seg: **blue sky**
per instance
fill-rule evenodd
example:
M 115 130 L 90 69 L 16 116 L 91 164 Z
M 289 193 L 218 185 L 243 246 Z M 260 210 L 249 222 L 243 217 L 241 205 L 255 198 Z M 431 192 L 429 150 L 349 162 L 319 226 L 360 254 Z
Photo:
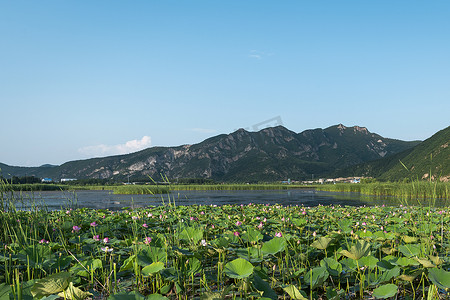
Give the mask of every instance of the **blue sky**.
M 385 137 L 407 140 L 425 139 L 449 125 L 450 99 L 450 1 L 162 1 L 12 1 L 0 0 L 0 99 L 1 103 L 0 162 L 12 165 L 35 166 L 47 163 L 58 164 L 73 160 L 135 151 L 152 146 L 169 146 L 198 143 L 208 137 L 244 128 L 278 117 L 284 126 L 296 132 L 338 124 L 363 126 Z

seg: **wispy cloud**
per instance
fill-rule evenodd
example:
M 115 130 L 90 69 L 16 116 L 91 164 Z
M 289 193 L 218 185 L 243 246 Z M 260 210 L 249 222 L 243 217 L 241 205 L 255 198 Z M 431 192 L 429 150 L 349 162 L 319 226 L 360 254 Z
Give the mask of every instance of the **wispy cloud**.
M 113 155 L 126 154 L 138 151 L 147 148 L 151 146 L 151 138 L 148 136 L 143 136 L 140 140 L 136 140 L 138 139 L 128 141 L 123 144 L 113 145 L 108 145 L 102 144 L 90 146 L 86 146 L 78 149 L 79 152 L 85 155 L 93 157 Z
M 268 53 L 256 50 L 250 50 L 248 57 L 254 59 L 260 60 L 264 58 L 264 57 L 268 57 L 273 55 L 272 53 Z
M 208 134 L 215 133 L 218 131 L 214 129 L 200 128 L 191 128 L 187 130 L 189 130 L 189 131 L 201 133 L 206 133 Z

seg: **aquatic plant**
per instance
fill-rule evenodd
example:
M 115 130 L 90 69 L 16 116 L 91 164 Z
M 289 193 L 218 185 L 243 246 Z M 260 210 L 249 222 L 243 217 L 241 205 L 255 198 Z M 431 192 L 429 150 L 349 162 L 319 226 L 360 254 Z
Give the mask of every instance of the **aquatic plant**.
M 9 199 L 13 194 L 1 194 L 0 237 L 0 298 L 31 299 L 64 297 L 68 299 L 102 298 L 115 299 L 145 299 L 240 298 L 255 299 L 289 297 L 293 299 L 340 299 L 344 294 L 348 298 L 373 298 L 382 299 L 395 296 L 412 299 L 448 297 L 450 286 L 450 207 L 416 206 L 403 205 L 391 206 L 325 206 L 309 207 L 253 204 L 243 205 L 205 205 L 177 206 L 169 197 L 162 206 L 133 209 L 127 207 L 120 211 L 98 210 L 84 208 L 49 211 L 43 206 L 36 205 L 27 211 L 17 209 L 14 204 L 21 199 Z

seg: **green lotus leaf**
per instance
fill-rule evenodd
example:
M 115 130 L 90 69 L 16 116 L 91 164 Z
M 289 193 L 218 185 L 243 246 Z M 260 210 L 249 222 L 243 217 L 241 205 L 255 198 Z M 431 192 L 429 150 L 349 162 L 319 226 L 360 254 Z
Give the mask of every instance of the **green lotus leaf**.
M 320 266 L 322 267 L 318 267 L 311 269 L 306 275 L 305 273 L 304 279 L 305 283 L 309 285 L 311 289 L 314 289 L 322 285 L 329 275 L 329 274 L 326 267 Z
M 34 297 L 39 298 L 50 295 L 58 293 L 64 291 L 68 287 L 70 278 L 71 278 L 71 273 L 67 272 L 60 272 L 51 275 L 40 280 L 35 283 L 31 289 L 31 293 Z
M 352 245 L 349 251 L 347 250 L 343 250 L 339 253 L 349 258 L 357 260 L 364 256 L 368 255 L 370 252 L 370 248 L 371 244 L 363 240 L 357 240 L 355 244 Z
M 320 265 L 326 267 L 330 275 L 335 276 L 339 276 L 341 273 L 343 269 L 341 263 L 332 258 L 325 258 L 320 261 Z
M 387 240 L 391 240 L 396 237 L 395 236 L 395 235 L 391 233 L 386 233 L 382 231 L 378 231 L 373 234 L 373 235 L 375 238 L 375 240 L 382 241 Z
M 263 292 L 262 295 L 264 297 L 270 298 L 270 299 L 274 300 L 278 299 L 278 297 L 274 290 L 270 287 L 270 284 L 265 281 L 255 274 L 251 280 L 253 287 L 259 291 Z
M 136 260 L 136 255 L 132 255 L 126 259 L 120 268 L 119 271 L 120 272 L 133 269 L 135 260 Z
M 236 253 L 238 257 L 249 260 L 251 262 L 261 262 L 262 260 L 262 258 L 260 254 L 260 250 L 256 248 L 252 247 L 247 247 L 249 248 L 240 248 L 236 250 Z
M 396 251 L 397 253 L 397 249 L 393 248 L 389 248 L 385 247 L 381 249 L 383 253 L 387 255 L 391 255 L 395 253 Z
M 326 289 L 326 295 L 328 300 L 339 300 L 344 298 L 345 292 L 345 291 L 341 289 L 342 290 L 336 290 L 335 288 L 328 286 Z
M 74 286 L 72 282 L 70 282 L 69 285 L 65 291 L 63 292 L 58 293 L 58 296 L 74 300 L 83 300 L 90 296 L 92 296 L 92 293 L 82 291 L 82 290 Z
M 242 238 L 244 242 L 253 243 L 255 243 L 262 239 L 263 239 L 263 235 L 257 230 L 251 227 L 248 227 L 247 231 L 242 235 Z
M 201 268 L 201 263 L 197 258 L 193 257 L 194 258 L 189 258 L 189 259 L 186 265 L 186 269 L 188 273 L 189 276 L 194 275 L 199 272 L 199 271 Z
M 146 300 L 147 298 L 139 293 L 134 291 L 130 292 L 122 292 L 112 295 L 111 295 L 106 299 L 109 300 Z
M 371 283 L 371 285 L 376 285 L 384 283 L 389 281 L 393 278 L 399 276 L 400 272 L 401 272 L 401 268 L 397 266 L 394 267 L 394 268 L 387 270 L 381 273 L 376 280 Z
M 440 288 L 445 289 L 449 289 L 450 287 L 450 272 L 444 270 L 442 269 L 434 268 L 428 270 L 428 277 L 434 284 Z
M 372 269 L 376 267 L 379 260 L 373 256 L 371 255 L 367 256 L 365 256 L 360 259 L 359 261 L 359 265 L 360 267 L 365 266 Z
M 418 238 L 417 237 L 413 237 L 405 235 L 404 236 L 403 234 L 402 239 L 406 244 L 416 243 L 418 240 Z
M 284 250 L 285 248 L 286 243 L 284 239 L 282 238 L 274 238 L 269 241 L 263 244 L 262 248 L 261 246 L 261 251 L 266 255 L 270 255 L 268 254 L 274 255 L 279 252 Z
M 364 231 L 358 230 L 355 234 L 360 237 L 363 238 L 369 238 L 373 237 L 373 236 L 372 232 L 368 230 Z
M 5 283 L 1 283 L 0 286 L 0 299 L 7 299 L 9 300 L 9 295 L 11 292 L 11 287 L 10 285 Z
M 241 279 L 245 278 L 249 276 L 253 273 L 254 268 L 252 264 L 246 260 L 241 258 L 239 258 L 227 263 L 224 267 L 224 271 L 226 275 L 232 278 Z
M 147 296 L 146 300 L 168 300 L 170 299 L 166 297 L 161 295 L 162 294 L 151 294 Z
M 439 256 L 435 256 L 429 255 L 430 260 L 436 265 L 440 265 L 441 264 L 444 262 Z
M 431 261 L 424 258 L 421 259 L 417 257 L 415 257 L 414 260 L 415 260 L 419 263 L 425 268 L 434 268 L 436 267 Z
M 307 220 L 306 219 L 302 219 L 294 218 L 293 220 L 292 218 L 292 222 L 295 226 L 300 227 L 302 227 L 306 225 L 307 224 Z
M 167 254 L 165 249 L 157 247 L 151 247 L 147 246 L 146 248 L 143 248 L 137 256 L 138 263 L 139 265 L 144 267 L 154 262 L 164 262 L 164 264 L 167 260 Z
M 397 294 L 398 290 L 398 286 L 394 284 L 385 284 L 387 285 L 383 285 L 373 290 L 373 296 L 378 299 L 384 299 L 395 296 Z
M 398 248 L 398 249 L 401 253 L 407 257 L 419 256 L 421 252 L 421 245 L 417 244 L 409 244 L 405 245 L 400 245 Z
M 164 263 L 162 262 L 155 262 L 143 268 L 142 271 L 141 271 L 144 276 L 148 276 L 157 273 L 163 269 L 164 269 Z
M 389 270 L 395 267 L 395 264 L 391 263 L 391 262 L 384 259 L 383 259 L 377 263 L 377 267 L 382 271 L 385 270 Z
M 320 237 L 312 243 L 311 246 L 317 249 L 321 250 L 325 250 L 330 244 L 333 240 L 332 238 L 328 237 Z
M 203 237 L 203 231 L 201 228 L 191 227 L 185 227 L 181 232 L 179 236 L 180 239 L 183 240 L 190 242 L 193 242 L 194 244 L 198 244 L 198 243 Z
M 399 257 L 398 259 L 392 262 L 393 264 L 398 265 L 404 267 L 415 265 L 414 266 L 420 265 L 419 264 L 415 259 L 404 257 Z
M 397 277 L 398 279 L 406 281 L 413 282 L 416 277 L 421 274 L 422 274 L 422 270 L 415 270 L 417 271 L 407 274 L 403 274 Z
M 288 285 L 290 286 L 283 287 L 283 290 L 292 298 L 290 299 L 299 300 L 306 300 L 308 299 L 306 295 L 299 290 L 293 285 Z
M 338 222 L 337 223 L 338 227 L 343 233 L 347 233 L 346 234 L 351 232 L 352 221 L 348 219 L 344 219 L 346 220 L 342 220 Z

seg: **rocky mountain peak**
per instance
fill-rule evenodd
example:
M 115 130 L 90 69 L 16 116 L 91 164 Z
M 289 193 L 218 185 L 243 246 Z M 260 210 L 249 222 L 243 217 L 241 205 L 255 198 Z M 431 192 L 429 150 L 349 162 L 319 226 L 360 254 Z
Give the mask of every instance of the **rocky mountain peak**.
M 358 132 L 365 133 L 363 134 L 368 134 L 369 132 L 366 127 L 354 126 L 353 125 L 353 129 L 355 133 Z

